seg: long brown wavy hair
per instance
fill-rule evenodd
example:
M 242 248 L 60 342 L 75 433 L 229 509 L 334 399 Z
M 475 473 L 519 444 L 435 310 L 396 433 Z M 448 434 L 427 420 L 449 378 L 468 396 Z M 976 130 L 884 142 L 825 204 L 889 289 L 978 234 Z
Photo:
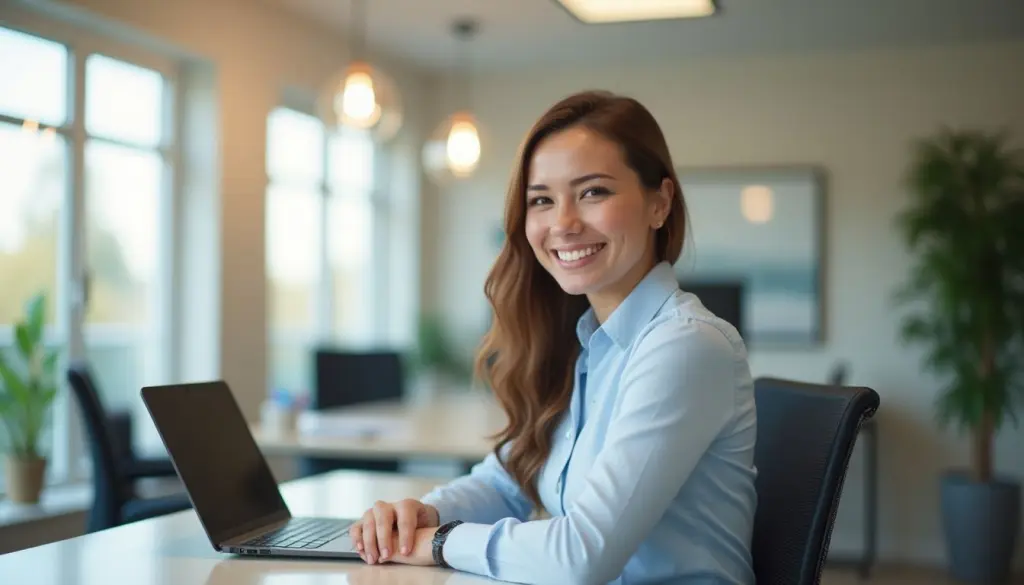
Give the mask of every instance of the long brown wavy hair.
M 682 192 L 663 133 L 652 114 L 635 99 L 601 91 L 585 91 L 562 99 L 540 117 L 521 144 L 506 196 L 504 226 L 506 240 L 485 282 L 485 293 L 493 311 L 492 325 L 481 343 L 475 366 L 477 376 L 490 387 L 509 418 L 506 427 L 496 435 L 495 453 L 535 506 L 541 507 L 536 480 L 550 452 L 552 434 L 562 414 L 567 410 L 573 389 L 574 366 L 580 350 L 575 331 L 577 321 L 589 306 L 586 296 L 566 294 L 536 258 L 525 235 L 526 193 L 530 162 L 537 145 L 549 135 L 579 124 L 619 144 L 628 165 L 636 172 L 643 186 L 653 192 L 669 177 L 675 189 L 669 215 L 655 236 L 656 259 L 676 263 L 686 234 L 686 212 Z M 507 444 L 509 448 L 503 461 L 499 454 Z

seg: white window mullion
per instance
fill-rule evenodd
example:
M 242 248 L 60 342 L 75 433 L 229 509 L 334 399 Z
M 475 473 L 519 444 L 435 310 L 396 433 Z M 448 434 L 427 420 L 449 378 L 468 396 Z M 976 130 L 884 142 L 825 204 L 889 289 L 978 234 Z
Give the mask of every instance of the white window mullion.
M 70 65 L 69 102 L 71 109 L 67 198 L 62 213 L 58 290 L 63 296 L 58 304 L 63 320 L 59 327 L 66 336 L 67 360 L 81 363 L 86 359 L 86 349 L 84 334 L 84 324 L 89 292 L 87 257 L 85 231 L 86 217 L 84 155 L 86 138 L 85 127 L 85 52 L 71 51 Z M 59 420 L 64 421 L 54 429 L 55 464 L 69 481 L 80 480 L 87 472 L 78 464 L 85 455 L 86 438 L 77 402 L 65 392 L 63 404 L 59 405 Z
M 149 346 L 154 351 L 152 368 L 149 372 L 148 382 L 164 381 L 177 378 L 174 366 L 176 362 L 174 326 L 175 319 L 174 290 L 176 268 L 174 245 L 178 214 L 177 203 L 179 156 L 175 146 L 179 143 L 175 123 L 182 118 L 178 114 L 177 78 L 164 73 L 165 90 L 163 96 L 162 112 L 163 140 L 162 146 L 164 166 L 163 183 L 160 190 L 159 211 L 158 272 L 152 294 L 153 316 L 155 343 Z M 140 402 L 136 416 L 147 416 Z
M 393 341 L 388 334 L 390 330 L 390 320 L 393 316 L 395 304 L 393 300 L 395 293 L 390 279 L 393 260 L 395 235 L 391 227 L 391 209 L 389 175 L 387 169 L 391 163 L 383 146 L 375 145 L 374 150 L 372 175 L 373 179 L 368 196 L 371 202 L 371 215 L 373 222 L 370 266 L 375 267 L 367 279 L 365 294 L 367 298 L 367 307 L 371 309 L 374 316 L 372 324 L 372 338 L 377 342 L 391 343 Z
M 334 313 L 335 305 L 331 253 L 332 239 L 330 218 L 332 202 L 330 167 L 330 133 L 325 131 L 325 137 L 322 147 L 320 182 L 320 212 L 318 216 L 320 232 L 318 255 L 319 259 L 319 279 L 317 289 L 317 299 L 313 304 L 314 310 L 313 321 L 315 325 L 315 339 L 317 344 L 329 344 L 336 338 Z

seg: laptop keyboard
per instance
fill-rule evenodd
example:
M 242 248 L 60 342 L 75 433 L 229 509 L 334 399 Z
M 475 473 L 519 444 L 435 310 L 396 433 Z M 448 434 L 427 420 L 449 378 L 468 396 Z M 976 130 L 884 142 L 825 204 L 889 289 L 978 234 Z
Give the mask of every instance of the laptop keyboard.
M 348 520 L 311 518 L 293 518 L 287 524 L 276 530 L 246 541 L 242 546 L 254 546 L 299 549 L 316 549 L 330 541 L 346 534 L 352 522 Z

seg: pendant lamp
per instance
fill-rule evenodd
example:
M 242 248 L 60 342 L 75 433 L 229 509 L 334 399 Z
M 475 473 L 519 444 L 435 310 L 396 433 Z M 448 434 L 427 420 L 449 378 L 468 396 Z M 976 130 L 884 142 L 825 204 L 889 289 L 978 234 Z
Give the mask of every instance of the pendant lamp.
M 365 0 L 351 0 L 350 37 L 351 41 L 351 60 L 348 65 L 329 79 L 321 95 L 319 106 L 321 115 L 330 130 L 369 132 L 376 142 L 385 142 L 394 137 L 401 127 L 403 115 L 401 100 L 396 85 L 390 76 L 367 60 L 365 44 L 366 20 Z
M 476 171 L 481 157 L 482 149 L 478 121 L 469 108 L 469 92 L 468 87 L 461 92 L 462 108 L 455 111 L 439 124 L 423 147 L 422 160 L 426 172 L 435 183 L 445 184 L 455 180 L 468 178 Z M 459 40 L 467 43 L 478 31 L 478 24 L 473 19 L 461 19 L 452 24 L 452 34 Z M 468 67 L 463 67 L 463 72 L 468 80 L 469 74 Z M 464 60 L 467 51 L 462 51 Z

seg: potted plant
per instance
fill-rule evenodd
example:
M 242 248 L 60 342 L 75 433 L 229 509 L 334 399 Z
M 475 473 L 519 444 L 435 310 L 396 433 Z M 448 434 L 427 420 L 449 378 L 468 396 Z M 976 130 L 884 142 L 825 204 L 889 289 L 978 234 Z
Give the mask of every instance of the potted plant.
M 44 346 L 44 332 L 46 296 L 39 293 L 27 303 L 25 319 L 16 324 L 14 330 L 15 342 L 13 356 L 0 355 L 0 425 L 4 432 L 0 436 L 6 449 L 5 464 L 5 476 L 8 496 L 11 500 L 20 503 L 38 503 L 42 487 L 47 462 L 42 446 L 43 433 L 57 388 L 55 372 L 59 353 Z
M 917 144 L 908 178 L 912 203 L 897 219 L 908 249 L 918 258 L 898 298 L 905 303 L 914 303 L 916 310 L 901 323 L 901 338 L 926 347 L 925 367 L 937 374 L 943 385 L 936 404 L 939 423 L 969 432 L 972 442 L 970 465 L 968 470 L 950 470 L 941 477 L 941 508 L 951 576 L 966 582 L 999 583 L 1009 580 L 1016 538 L 1020 531 L 1021 484 L 1017 479 L 998 476 L 993 468 L 994 438 L 1004 423 L 1017 421 L 1014 409 L 1024 390 L 1024 158 L 1020 150 L 1011 148 L 1004 133 L 945 129 Z
M 446 333 L 440 318 L 433 315 L 424 314 L 419 319 L 417 331 L 417 343 L 411 358 L 412 372 L 415 376 L 421 398 L 430 399 L 439 389 L 466 382 L 470 377 L 470 369 L 458 358 Z

